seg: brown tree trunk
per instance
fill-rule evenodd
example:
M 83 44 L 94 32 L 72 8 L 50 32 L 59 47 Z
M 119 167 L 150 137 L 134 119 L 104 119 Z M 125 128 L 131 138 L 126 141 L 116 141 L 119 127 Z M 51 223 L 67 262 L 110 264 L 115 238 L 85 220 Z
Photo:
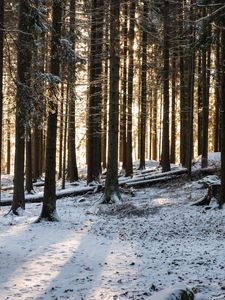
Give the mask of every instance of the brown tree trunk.
M 153 88 L 153 108 L 152 125 L 152 158 L 153 160 L 157 160 L 158 158 L 158 154 L 157 156 L 158 150 L 158 132 L 157 128 L 158 124 L 158 94 L 157 83 L 155 83 L 155 85 Z
M 171 98 L 172 103 L 171 122 L 171 150 L 170 157 L 171 163 L 175 163 L 176 159 L 176 78 L 177 74 L 176 69 L 176 54 L 174 53 L 172 57 L 172 100 Z
M 42 209 L 40 217 L 38 221 L 42 220 L 42 219 L 50 221 L 58 221 L 56 210 L 56 184 L 55 180 L 56 164 L 56 145 L 57 123 L 57 112 L 58 108 L 55 99 L 52 99 L 49 104 L 51 110 L 50 111 L 48 116 L 47 127 L 46 155 L 46 167 L 45 176 L 44 197 Z M 52 31 L 51 50 L 51 54 L 50 71 L 54 76 L 59 76 L 60 72 L 60 60 L 59 53 L 61 32 L 62 20 L 62 2 L 57 0 L 53 0 L 52 21 Z
M 148 35 L 146 30 L 144 26 L 146 22 L 143 22 L 142 44 L 142 56 L 141 77 L 141 119 L 140 146 L 140 164 L 139 169 L 144 169 L 145 167 L 145 152 L 146 134 L 146 130 L 147 110 L 147 43 Z M 144 19 L 145 17 L 146 19 L 148 10 L 147 9 L 147 1 L 144 1 L 143 16 Z
M 39 178 L 41 174 L 40 173 L 39 165 L 40 155 L 40 145 L 41 143 L 40 136 L 39 132 L 40 130 L 37 125 L 36 127 L 35 125 L 32 136 L 33 154 L 33 165 L 32 163 L 33 171 L 33 178 L 36 182 L 38 178 Z
M 2 165 L 2 133 L 3 109 L 3 57 L 4 39 L 4 0 L 2 0 L 0 3 L 0 195 L 1 193 L 1 183 Z M 1 197 L 0 199 L 1 201 Z
M 214 151 L 217 152 L 219 151 L 219 141 L 220 137 L 219 136 L 220 118 L 219 107 L 220 109 L 221 96 L 220 77 L 220 29 L 217 29 L 216 32 L 217 37 L 216 50 L 216 67 L 215 65 L 216 71 L 215 90 L 215 107 L 214 126 Z
M 210 63 L 209 56 L 210 58 L 210 47 L 207 47 L 207 40 L 210 35 L 210 28 L 207 20 L 204 20 L 203 23 L 203 30 L 202 28 L 203 33 L 202 40 L 203 38 L 202 60 L 202 101 L 203 105 L 202 114 L 202 168 L 203 168 L 207 167 L 208 163 L 208 131 L 209 123 L 208 125 L 209 117 L 209 80 L 210 80 L 207 68 Z M 207 9 L 205 6 L 203 9 L 203 16 L 207 16 Z M 205 0 L 204 3 L 205 5 L 208 4 L 208 0 Z
M 109 91 L 108 87 L 109 83 L 108 84 L 109 78 L 108 72 L 109 66 L 109 18 L 108 1 L 107 3 L 106 1 L 104 10 L 105 16 L 105 35 L 104 42 L 105 40 L 104 47 L 104 81 L 103 102 L 102 123 L 102 132 L 101 151 L 101 155 L 102 167 L 105 169 L 107 166 L 107 154 L 106 156 L 107 150 L 107 113 L 108 97 Z
M 71 63 L 68 68 L 68 96 L 69 105 L 68 128 L 68 149 L 67 172 L 67 177 L 71 182 L 73 181 L 77 181 L 78 179 L 78 173 L 76 155 L 76 141 L 75 118 L 75 98 L 76 100 L 75 90 L 74 85 L 75 87 L 75 61 L 73 60 L 72 59 Z M 72 43 L 72 49 L 75 50 L 75 28 L 76 20 L 75 16 L 76 8 L 76 1 L 74 0 L 70 0 L 70 39 Z
M 169 87 L 169 2 L 166 0 L 164 0 L 164 35 L 163 56 L 164 63 L 163 78 L 163 126 L 162 147 L 162 153 L 161 160 L 162 170 L 163 172 L 170 171 L 170 160 L 169 139 L 169 108 L 170 104 Z
M 31 136 L 31 132 L 30 128 L 27 129 L 26 144 L 26 185 L 25 187 L 28 194 L 32 193 L 33 191 L 32 173 L 32 145 Z
M 122 106 L 120 115 L 121 117 L 121 127 L 120 125 L 121 130 L 120 134 L 121 134 L 121 152 L 122 166 L 124 170 L 126 167 L 126 156 L 127 158 L 126 151 L 126 137 L 127 131 L 126 133 L 127 117 L 126 109 L 127 107 L 127 61 L 128 45 L 128 41 L 127 37 L 128 33 L 128 1 L 124 1 L 124 14 L 123 35 L 123 40 L 124 38 L 123 47 L 123 72 L 122 77 L 123 75 L 122 82 Z
M 198 86 L 197 90 L 198 96 L 198 155 L 201 155 L 202 151 L 202 80 L 201 75 L 202 71 L 202 67 L 201 52 L 199 52 L 198 57 Z
M 119 116 L 118 118 L 119 110 L 119 81 L 120 59 L 119 49 L 120 47 L 120 33 L 119 35 L 120 23 L 119 19 L 120 11 L 120 0 L 111 0 L 110 3 L 110 87 L 109 110 L 109 122 L 108 145 L 108 153 L 107 174 L 105 186 L 105 202 L 110 203 L 114 202 L 120 199 L 119 189 L 118 184 L 118 146 Z
M 129 32 L 129 50 L 128 48 L 129 53 L 129 57 L 128 78 L 128 90 L 127 111 L 127 134 L 126 153 L 126 176 L 131 176 L 133 172 L 133 163 L 132 154 L 133 150 L 132 145 L 132 112 L 133 92 L 133 88 L 134 66 L 134 48 L 133 50 L 134 42 L 134 35 L 135 23 L 135 19 L 136 1 L 132 0 L 130 0 L 130 10 L 129 17 L 130 21 Z
M 87 160 L 88 166 L 87 183 L 94 181 L 100 182 L 101 166 L 101 121 L 102 99 L 102 72 L 103 50 L 103 32 L 104 10 L 104 4 L 103 0 L 92 0 L 91 30 L 91 40 L 90 63 L 90 88 L 88 114 L 88 129 Z
M 221 115 L 221 189 L 220 200 L 219 200 L 221 209 L 224 205 L 225 201 L 225 67 L 224 69 L 225 55 L 225 16 L 223 15 L 221 24 L 222 22 L 221 33 L 221 43 L 222 47 L 221 54 L 221 105 L 220 109 Z
M 6 173 L 9 174 L 11 173 L 11 140 L 10 125 L 9 116 L 8 118 L 8 122 L 7 120 L 8 125 L 7 132 L 7 160 Z
M 32 44 L 31 25 L 31 21 L 30 17 L 31 11 L 30 3 L 24 0 L 20 0 L 19 5 L 19 24 L 18 28 L 19 32 L 18 37 L 17 70 L 17 82 L 16 109 L 16 126 L 15 149 L 14 179 L 14 189 L 12 207 L 12 211 L 14 214 L 18 214 L 18 209 L 20 208 L 25 209 L 24 182 L 24 171 L 25 133 L 24 119 L 27 117 L 27 103 L 31 102 L 30 93 L 31 66 L 32 58 Z

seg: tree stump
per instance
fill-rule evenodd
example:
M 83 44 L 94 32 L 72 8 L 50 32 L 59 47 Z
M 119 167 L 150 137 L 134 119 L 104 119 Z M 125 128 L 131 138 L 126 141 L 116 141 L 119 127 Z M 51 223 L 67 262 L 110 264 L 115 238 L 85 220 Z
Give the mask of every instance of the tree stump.
M 194 292 L 184 285 L 180 285 L 182 286 L 177 286 L 163 290 L 151 296 L 149 300 L 194 300 Z

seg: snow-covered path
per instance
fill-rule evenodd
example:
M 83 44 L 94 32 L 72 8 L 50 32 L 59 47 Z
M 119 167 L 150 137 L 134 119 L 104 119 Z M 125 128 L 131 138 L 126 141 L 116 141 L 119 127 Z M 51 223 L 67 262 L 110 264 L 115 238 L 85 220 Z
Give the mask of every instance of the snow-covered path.
M 143 189 L 136 192 L 136 197 L 124 196 L 125 206 L 108 207 L 99 205 L 98 201 L 101 195 L 88 196 L 80 202 L 80 198 L 70 198 L 58 201 L 58 212 L 62 221 L 58 223 L 47 223 L 33 224 L 40 211 L 40 204 L 27 205 L 26 214 L 22 217 L 11 218 L 11 216 L 3 217 L 6 208 L 0 210 L 0 299 L 20 299 L 25 300 L 55 299 L 94 300 L 125 299 L 146 300 L 157 290 L 182 282 L 186 283 L 197 291 L 196 300 L 208 300 L 225 299 L 225 272 L 224 268 L 225 246 L 225 210 L 206 210 L 201 207 L 191 207 L 189 202 L 197 199 L 206 191 L 196 188 L 195 184 L 183 184 L 161 188 Z

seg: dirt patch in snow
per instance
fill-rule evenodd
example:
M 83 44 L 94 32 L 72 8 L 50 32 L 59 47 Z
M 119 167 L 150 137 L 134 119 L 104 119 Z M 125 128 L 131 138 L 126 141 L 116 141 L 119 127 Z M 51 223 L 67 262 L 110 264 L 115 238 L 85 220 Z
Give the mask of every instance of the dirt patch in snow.
M 122 203 L 124 204 L 119 204 L 111 206 L 112 207 L 103 208 L 103 207 L 99 209 L 98 214 L 99 215 L 107 215 L 116 216 L 120 218 L 128 217 L 129 218 L 136 216 L 137 217 L 146 217 L 151 214 L 156 214 L 159 210 L 161 208 L 157 207 L 139 207 L 131 203 Z

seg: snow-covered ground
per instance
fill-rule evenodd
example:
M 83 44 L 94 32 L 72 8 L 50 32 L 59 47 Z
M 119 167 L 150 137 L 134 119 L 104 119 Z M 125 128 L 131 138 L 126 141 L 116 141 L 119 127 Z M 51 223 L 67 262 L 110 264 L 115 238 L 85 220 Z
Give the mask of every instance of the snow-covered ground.
M 225 271 L 224 267 L 225 249 L 225 211 L 212 208 L 207 210 L 203 207 L 190 206 L 190 203 L 202 197 L 207 192 L 199 182 L 187 183 L 180 181 L 161 186 L 137 190 L 134 197 L 128 194 L 123 194 L 123 204 L 109 206 L 100 204 L 102 194 L 89 195 L 72 198 L 65 198 L 57 202 L 58 212 L 61 219 L 60 223 L 33 223 L 40 213 L 41 204 L 27 204 L 25 215 L 21 217 L 4 216 L 9 208 L 5 207 L 0 209 L 0 299 L 25 300 L 71 299 L 76 300 L 121 300 L 125 299 L 146 300 L 157 291 L 181 282 L 186 284 L 196 291 L 195 300 L 212 300 L 225 299 Z

